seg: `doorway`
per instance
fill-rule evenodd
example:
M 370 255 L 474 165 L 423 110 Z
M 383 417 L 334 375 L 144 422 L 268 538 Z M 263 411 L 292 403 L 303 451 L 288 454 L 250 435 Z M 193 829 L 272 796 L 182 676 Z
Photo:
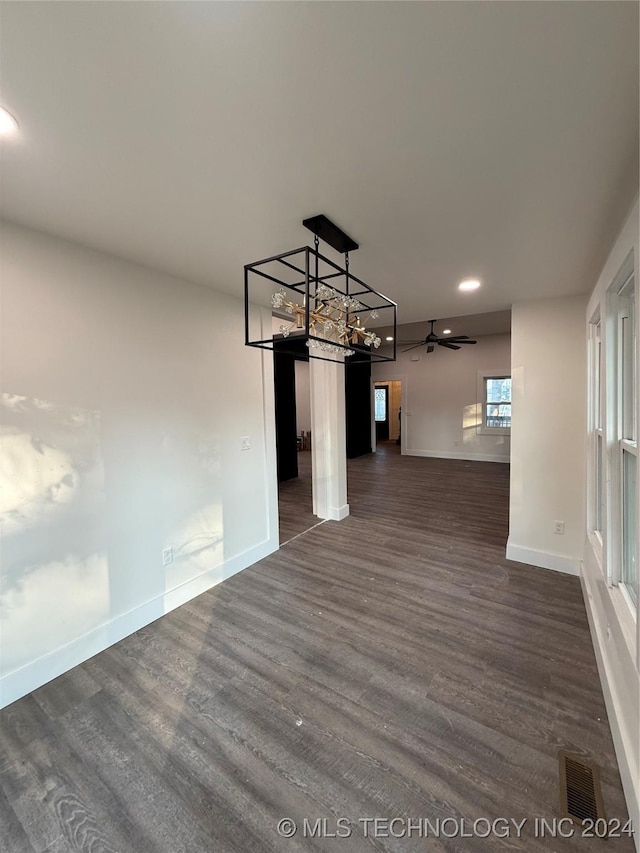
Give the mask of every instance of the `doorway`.
M 328 429 L 327 433 L 319 432 L 320 440 L 315 447 L 318 470 L 312 464 L 314 440 L 311 413 L 311 376 L 315 376 L 315 399 L 322 406 L 324 383 L 330 374 L 311 370 L 305 340 L 278 341 L 274 347 L 275 383 L 276 447 L 278 482 L 280 546 L 320 523 L 322 518 L 344 518 L 349 510 L 346 500 L 346 483 L 343 476 L 336 490 L 337 506 L 324 507 L 323 491 L 334 475 L 322 467 L 326 464 L 327 436 L 345 442 L 347 459 L 373 452 L 372 426 L 371 365 L 369 360 L 354 355 L 344 366 L 338 365 L 345 372 L 344 401 L 343 423 L 328 427 L 322 410 L 315 422 Z M 333 378 L 329 384 L 334 392 L 340 393 L 340 382 Z M 337 411 L 341 409 L 342 401 L 336 401 Z M 314 491 L 314 476 L 319 478 Z
M 278 484 L 279 540 L 282 545 L 316 525 L 319 520 L 313 513 L 311 444 L 312 440 L 311 429 L 309 366 L 306 348 L 295 355 L 288 352 L 278 352 L 276 347 L 274 354 L 274 377 Z
M 392 442 L 401 445 L 402 380 L 379 380 L 374 383 L 374 416 L 376 443 Z

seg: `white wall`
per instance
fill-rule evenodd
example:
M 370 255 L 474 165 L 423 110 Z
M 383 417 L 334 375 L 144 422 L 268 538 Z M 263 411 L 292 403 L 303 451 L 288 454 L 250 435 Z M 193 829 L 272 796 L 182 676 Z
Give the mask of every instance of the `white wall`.
M 243 307 L 238 300 L 33 231 L 2 224 L 2 453 L 3 495 L 1 687 L 5 705 L 277 548 L 277 494 L 273 424 L 273 376 L 271 354 L 244 346 Z M 162 550 L 172 546 L 174 562 L 163 568 Z M 251 450 L 240 451 L 240 436 L 250 436 Z
M 418 362 L 410 359 L 418 352 L 398 353 L 397 362 L 375 364 L 372 373 L 375 381 L 403 380 L 402 421 L 402 452 L 408 455 L 509 462 L 509 435 L 481 435 L 478 430 L 482 417 L 477 385 L 478 372 L 510 371 L 510 336 L 506 334 L 480 337 L 476 345 L 463 347 L 458 351 L 437 348 L 434 352 L 427 354 L 420 351 Z
M 311 430 L 311 408 L 310 385 L 310 374 L 309 363 L 304 361 L 296 360 L 295 367 L 296 418 L 297 430 L 298 435 L 303 431 L 307 432 Z
M 636 830 L 636 845 L 640 848 L 640 734 L 640 618 L 638 610 L 633 614 L 620 588 L 607 583 L 605 562 L 607 549 L 603 551 L 591 537 L 587 537 L 585 543 L 585 556 L 582 574 L 583 589 L 610 722 L 628 807 Z M 636 305 L 640 304 L 640 260 L 639 210 L 637 200 L 617 239 L 587 305 L 586 320 L 588 324 L 598 308 L 602 319 L 602 340 L 605 351 L 610 351 L 609 333 L 611 326 L 603 320 L 607 316 L 606 293 L 630 252 L 634 253 Z M 605 477 L 611 493 L 611 455 L 605 458 Z M 606 396 L 609 391 L 605 372 L 602 393 Z M 583 334 L 587 337 L 584 327 L 585 318 L 583 314 Z M 636 375 L 640 376 L 640 359 Z
M 510 512 L 510 525 L 507 558 L 577 574 L 583 556 L 584 532 L 586 377 L 586 346 L 584 332 L 584 313 L 587 296 L 524 301 L 512 305 L 512 401 Z M 555 534 L 555 520 L 564 521 L 565 535 Z

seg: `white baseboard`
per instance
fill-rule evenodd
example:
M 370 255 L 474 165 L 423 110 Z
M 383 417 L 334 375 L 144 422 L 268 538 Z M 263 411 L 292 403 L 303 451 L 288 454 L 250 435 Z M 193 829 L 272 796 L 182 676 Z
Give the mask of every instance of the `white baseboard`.
M 451 459 L 455 459 L 471 461 L 496 462 L 508 464 L 510 461 L 510 457 L 487 454 L 479 454 L 469 453 L 462 451 L 455 452 L 451 451 L 431 451 L 408 449 L 403 449 L 402 455 L 433 458 Z
M 67 644 L 7 674 L 0 679 L 0 708 L 7 706 L 140 629 L 148 625 L 160 617 L 277 550 L 279 546 L 277 538 L 266 540 L 254 547 L 197 576 L 96 628 Z
M 574 558 L 550 553 L 524 547 L 513 544 L 509 541 L 506 548 L 506 558 L 515 561 L 576 576 L 580 576 L 581 572 L 581 560 Z
M 339 521 L 349 516 L 350 510 L 349 504 L 345 504 L 340 507 L 330 507 L 328 511 L 328 520 L 334 520 Z
M 630 818 L 635 831 L 633 836 L 636 848 L 640 853 L 640 779 L 638 760 L 633 758 L 635 748 L 623 730 L 618 713 L 621 704 L 615 679 L 612 675 L 607 648 L 606 638 L 602 635 L 596 615 L 587 575 L 582 571 L 581 580 L 584 601 L 601 684 L 624 793 Z

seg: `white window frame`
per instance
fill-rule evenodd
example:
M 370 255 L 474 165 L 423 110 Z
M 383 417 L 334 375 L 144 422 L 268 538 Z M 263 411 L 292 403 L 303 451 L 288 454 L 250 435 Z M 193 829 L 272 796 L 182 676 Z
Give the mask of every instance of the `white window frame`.
M 606 495 L 607 471 L 607 449 L 604 425 L 605 417 L 604 356 L 601 318 L 599 308 L 591 319 L 589 325 L 589 373 L 590 377 L 588 407 L 589 436 L 588 441 L 589 454 L 588 503 L 588 531 L 601 565 L 603 565 L 603 552 L 606 533 L 607 505 Z M 600 445 L 600 460 L 597 454 Z
M 479 412 L 477 423 L 477 434 L 486 435 L 510 435 L 511 431 L 511 427 L 491 427 L 486 425 L 486 379 L 512 379 L 511 369 L 504 369 L 493 371 L 479 371 L 477 374 L 477 405 Z M 513 410 L 513 400 L 511 400 L 511 410 Z

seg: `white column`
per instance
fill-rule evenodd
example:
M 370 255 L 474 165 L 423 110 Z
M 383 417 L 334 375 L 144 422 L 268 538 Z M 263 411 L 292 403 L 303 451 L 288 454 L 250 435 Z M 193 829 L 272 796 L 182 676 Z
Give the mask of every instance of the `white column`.
M 310 378 L 313 486 L 313 513 L 322 519 L 341 520 L 350 515 L 347 501 L 345 391 L 344 366 L 342 362 L 332 362 L 309 358 Z

